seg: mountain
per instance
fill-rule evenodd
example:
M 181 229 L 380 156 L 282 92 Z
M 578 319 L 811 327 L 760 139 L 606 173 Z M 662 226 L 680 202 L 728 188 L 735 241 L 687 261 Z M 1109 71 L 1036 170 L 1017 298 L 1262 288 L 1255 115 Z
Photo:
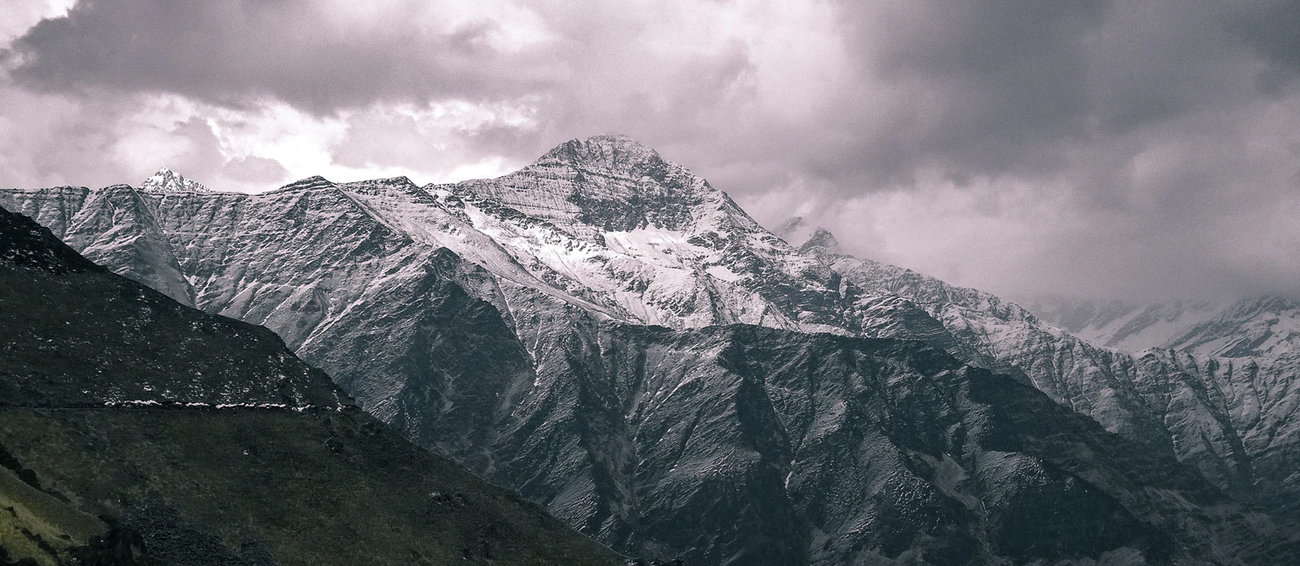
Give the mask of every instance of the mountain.
M 831 232 L 823 228 L 811 226 L 801 217 L 795 216 L 785 223 L 774 233 L 786 242 L 798 246 L 798 250 L 802 253 L 840 253 L 841 249 L 838 241 Z
M 0 564 L 212 564 L 245 566 L 283 564 L 492 564 L 621 564 L 621 557 L 571 530 L 511 492 L 485 483 L 451 462 L 419 448 L 359 409 L 320 371 L 298 360 L 270 330 L 191 309 L 88 261 L 30 219 L 0 209 L 0 469 Z
M 1027 379 L 1059 403 L 1090 416 L 1109 429 L 1198 467 L 1203 476 L 1240 498 L 1254 501 L 1292 517 L 1300 508 L 1291 455 L 1300 438 L 1297 414 L 1298 354 L 1280 349 L 1274 356 L 1257 358 L 1222 358 L 1160 348 L 1130 354 L 1093 345 L 1048 324 L 1017 305 L 976 290 L 959 288 L 908 270 L 848 256 L 824 256 L 846 280 L 897 294 L 939 319 L 957 338 L 995 361 L 1024 372 Z
M 1233 301 L 1178 302 L 1166 304 L 1137 305 L 1120 302 L 1098 305 L 1090 301 L 1050 298 L 1037 301 L 1028 307 L 1042 319 L 1095 343 L 1126 351 L 1137 351 L 1154 347 L 1186 350 L 1204 356 L 1274 358 L 1300 351 L 1300 302 L 1280 297 L 1258 297 Z
M 166 193 L 176 193 L 197 192 L 204 193 L 213 191 L 200 183 L 189 179 L 165 167 L 160 169 L 155 174 L 141 183 L 141 190 L 149 192 Z
M 126 186 L 0 191 L 0 204 L 30 215 L 95 261 L 206 311 L 267 326 L 302 358 L 325 369 L 367 411 L 492 481 L 518 490 L 575 528 L 621 551 L 700 564 L 943 563 L 1057 561 L 1285 562 L 1296 557 L 1291 525 L 1300 504 L 1294 473 L 1298 435 L 1294 364 L 1206 358 L 1164 349 L 1136 357 L 1091 345 L 1043 322 L 1016 305 L 895 267 L 841 255 L 828 231 L 797 247 L 761 227 L 720 190 L 624 136 L 600 136 L 563 143 L 520 171 L 495 179 L 419 187 L 403 177 L 341 184 L 315 176 L 260 195 L 146 192 Z

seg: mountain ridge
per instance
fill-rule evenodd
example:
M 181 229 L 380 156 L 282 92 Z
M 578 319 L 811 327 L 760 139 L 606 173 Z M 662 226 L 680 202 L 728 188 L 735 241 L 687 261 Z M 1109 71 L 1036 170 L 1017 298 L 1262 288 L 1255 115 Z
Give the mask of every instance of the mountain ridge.
M 1300 344 L 1300 302 L 1279 295 L 1230 300 L 1208 301 L 1181 301 L 1169 303 L 1140 304 L 1115 301 L 1100 305 L 1090 301 L 1046 298 L 1036 301 L 1030 308 L 1041 314 L 1044 319 L 1091 341 L 1125 351 L 1139 351 L 1154 347 L 1182 349 L 1209 356 L 1270 358 L 1295 352 Z
M 666 428 L 645 428 L 644 383 L 660 383 L 671 402 L 658 409 L 691 423 L 698 412 L 672 394 L 691 390 L 707 407 L 780 394 L 764 381 L 745 380 L 751 361 L 717 370 L 718 352 L 695 351 L 691 341 L 708 342 L 708 328 L 750 324 L 774 330 L 745 334 L 749 351 L 796 351 L 832 338 L 917 340 L 968 363 L 1009 375 L 1169 462 L 1183 461 L 1232 497 L 1288 515 L 1300 508 L 1300 489 L 1285 472 L 1297 441 L 1294 367 L 1189 357 L 1166 351 L 1135 357 L 1092 346 L 1042 322 L 1015 304 L 891 266 L 837 254 L 826 244 L 801 250 L 767 231 L 707 182 L 624 137 L 567 141 L 526 169 L 495 179 L 419 187 L 399 178 L 338 184 L 312 177 L 260 195 L 169 195 L 164 199 L 113 186 L 79 199 L 58 190 L 0 191 L 0 204 L 29 212 L 74 242 L 103 243 L 87 247 L 115 271 L 192 286 L 194 303 L 205 310 L 267 325 L 302 356 L 324 367 L 368 410 L 417 439 L 534 498 L 584 532 L 630 549 L 645 548 L 670 557 L 689 548 L 659 522 L 670 516 L 696 522 L 742 509 L 736 495 L 674 486 L 663 467 L 685 456 L 750 469 L 767 459 L 725 453 L 733 438 L 696 432 L 669 443 L 684 450 L 646 460 Z M 815 522 L 828 530 L 830 555 L 773 547 L 773 556 L 800 556 L 815 561 L 874 554 L 900 560 L 907 548 L 936 550 L 920 529 L 894 543 Z M 787 439 L 799 436 L 785 425 L 795 412 L 770 420 L 722 410 L 717 427 L 759 435 L 755 454 L 799 453 Z M 812 422 L 838 423 L 839 393 L 806 386 Z M 802 370 L 832 383 L 880 370 L 836 368 L 828 356 Z M 96 202 L 138 201 L 142 215 L 105 224 Z M 715 499 L 716 506 L 694 518 L 668 514 L 675 497 Z M 707 565 L 749 547 L 717 538 L 696 551 Z M 922 460 L 911 474 L 929 486 L 948 460 Z M 822 465 L 821 481 L 846 481 L 861 469 Z M 954 468 L 973 475 L 982 464 L 951 453 Z M 761 501 L 781 502 L 790 496 L 777 480 Z M 970 534 L 990 524 L 954 519 Z M 154 247 L 121 247 L 122 242 L 162 242 Z M 659 518 L 644 524 L 631 509 Z M 890 451 L 898 436 L 874 448 Z M 661 203 L 682 190 L 690 197 Z M 881 504 L 851 500 L 865 509 Z

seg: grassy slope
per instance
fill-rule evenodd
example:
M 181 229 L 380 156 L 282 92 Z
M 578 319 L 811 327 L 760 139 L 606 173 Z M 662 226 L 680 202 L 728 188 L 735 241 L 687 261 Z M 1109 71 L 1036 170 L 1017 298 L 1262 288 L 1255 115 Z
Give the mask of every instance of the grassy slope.
M 234 549 L 247 542 L 262 542 L 280 564 L 440 564 L 468 562 L 519 564 L 614 564 L 618 560 L 608 549 L 575 534 L 537 507 L 502 489 L 491 487 L 445 460 L 419 449 L 356 408 L 339 413 L 251 409 L 209 410 L 152 408 L 72 409 L 0 409 L 0 442 L 39 478 L 40 486 L 63 493 L 74 508 L 94 514 L 129 515 L 160 503 L 176 511 L 187 523 L 201 526 Z
M 26 557 L 49 565 L 92 552 L 106 564 L 190 563 L 199 564 L 619 564 L 620 556 L 571 530 L 511 492 L 485 483 L 451 462 L 412 445 L 394 431 L 346 402 L 325 375 L 296 359 L 270 331 L 183 307 L 155 292 L 89 265 L 25 218 L 0 211 L 0 564 Z M 185 403 L 287 405 L 293 409 L 185 407 Z M 109 406 L 124 401 L 157 401 L 161 406 Z

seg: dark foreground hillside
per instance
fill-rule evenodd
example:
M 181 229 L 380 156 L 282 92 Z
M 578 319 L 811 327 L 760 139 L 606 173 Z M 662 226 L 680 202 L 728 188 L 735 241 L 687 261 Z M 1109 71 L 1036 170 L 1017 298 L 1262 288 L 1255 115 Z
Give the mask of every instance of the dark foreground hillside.
M 207 565 L 332 564 L 619 564 L 620 556 L 570 529 L 509 491 L 486 484 L 445 459 L 426 452 L 351 404 L 323 373 L 299 361 L 269 330 L 193 310 L 88 262 L 29 219 L 0 209 L 0 564 L 192 564 Z

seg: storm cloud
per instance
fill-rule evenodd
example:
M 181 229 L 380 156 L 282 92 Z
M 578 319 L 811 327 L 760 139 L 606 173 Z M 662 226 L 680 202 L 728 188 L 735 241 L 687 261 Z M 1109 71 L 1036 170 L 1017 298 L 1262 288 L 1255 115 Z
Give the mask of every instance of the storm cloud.
M 505 173 L 566 139 L 608 132 L 627 133 L 710 179 L 769 227 L 796 213 L 833 230 L 852 252 L 1015 297 L 1049 293 L 1146 299 L 1258 293 L 1300 294 L 1300 8 L 1280 0 L 1185 2 L 1145 0 L 940 2 L 935 0 L 572 2 L 310 2 L 305 0 L 85 1 L 63 8 L 32 0 L 1 9 L 27 24 L 6 32 L 0 85 L 0 185 L 133 182 L 165 164 L 212 186 L 254 191 L 317 172 L 341 179 L 404 173 L 422 183 Z
M 422 2 L 379 3 L 362 7 L 297 0 L 218 0 L 194 2 L 159 0 L 101 0 L 77 3 L 65 17 L 43 20 L 12 44 L 9 57 L 20 60 L 12 75 L 22 84 L 54 91 L 103 87 L 126 91 L 164 91 L 219 104 L 239 105 L 260 97 L 272 97 L 319 113 L 381 101 L 415 101 L 454 96 L 493 97 L 532 91 L 554 78 L 544 53 L 512 52 L 495 41 L 496 25 L 492 20 L 448 21 L 435 11 L 421 9 Z M 425 22 L 409 20 L 415 14 Z

